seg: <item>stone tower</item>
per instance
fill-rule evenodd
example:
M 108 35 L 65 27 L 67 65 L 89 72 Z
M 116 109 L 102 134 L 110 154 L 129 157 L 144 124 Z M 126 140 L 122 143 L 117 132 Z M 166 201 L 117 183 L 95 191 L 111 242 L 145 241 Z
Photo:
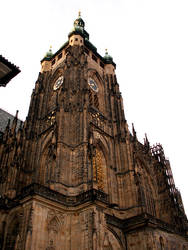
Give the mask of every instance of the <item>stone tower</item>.
M 188 249 L 187 232 L 187 220 L 179 191 L 175 187 L 169 161 L 166 160 L 161 144 L 151 147 L 146 137 L 143 144 L 138 141 L 134 127 L 130 133 L 124 114 L 123 103 L 115 73 L 116 66 L 111 56 L 107 52 L 103 58 L 89 40 L 89 35 L 85 29 L 85 24 L 80 15 L 74 22 L 74 28 L 68 36 L 68 40 L 54 55 L 51 49 L 41 61 L 42 68 L 31 97 L 29 112 L 25 122 L 17 129 L 17 115 L 12 123 L 8 122 L 0 146 L 0 250 L 7 250 L 104 250 L 169 249 Z

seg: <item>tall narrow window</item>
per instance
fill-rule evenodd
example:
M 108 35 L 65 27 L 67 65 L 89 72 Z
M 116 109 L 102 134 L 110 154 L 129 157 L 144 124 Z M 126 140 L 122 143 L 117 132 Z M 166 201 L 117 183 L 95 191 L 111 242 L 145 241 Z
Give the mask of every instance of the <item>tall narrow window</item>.
M 94 95 L 94 105 L 98 110 L 99 108 L 99 103 L 97 95 Z
M 91 90 L 89 90 L 89 103 L 92 107 L 93 102 L 92 99 L 93 101 Z
M 95 156 L 93 158 L 93 181 L 97 183 L 97 187 L 99 190 L 106 191 L 107 187 L 107 180 L 106 165 L 106 161 L 103 152 L 99 149 L 97 147 L 95 154 Z
M 97 109 L 99 109 L 99 102 L 97 94 L 94 94 L 90 89 L 89 92 L 89 105 L 95 107 Z

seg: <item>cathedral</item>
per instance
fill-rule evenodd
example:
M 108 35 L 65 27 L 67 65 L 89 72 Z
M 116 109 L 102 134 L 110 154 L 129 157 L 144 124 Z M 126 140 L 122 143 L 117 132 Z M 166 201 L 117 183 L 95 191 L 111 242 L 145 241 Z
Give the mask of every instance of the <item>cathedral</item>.
M 16 114 L 12 122 L 7 121 L 3 134 L 0 140 L 0 250 L 7 250 L 175 250 L 188 250 L 188 223 L 185 213 L 180 193 L 175 186 L 169 161 L 165 157 L 162 146 L 158 144 L 152 147 L 146 136 L 143 144 L 138 140 L 134 125 L 130 132 L 124 113 L 123 102 L 115 72 L 116 64 L 106 50 L 105 56 L 100 55 L 94 45 L 90 42 L 88 33 L 85 29 L 85 24 L 79 13 L 78 17 L 74 22 L 74 27 L 68 35 L 68 40 L 55 54 L 50 50 L 41 61 L 41 70 L 32 93 L 28 115 L 25 122 L 20 122 Z

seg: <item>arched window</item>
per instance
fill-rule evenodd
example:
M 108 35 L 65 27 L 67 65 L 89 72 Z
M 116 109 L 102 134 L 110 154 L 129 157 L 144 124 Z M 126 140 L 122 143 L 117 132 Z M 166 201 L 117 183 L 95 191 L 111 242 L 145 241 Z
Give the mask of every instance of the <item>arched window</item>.
M 151 188 L 150 185 L 149 186 L 146 182 L 145 187 L 145 192 L 146 208 L 148 213 L 154 215 L 154 217 L 156 213 L 155 212 L 155 205 L 153 197 L 153 193 Z
M 55 174 L 56 158 L 56 154 L 55 149 L 53 144 L 51 144 L 44 150 L 43 155 L 41 165 L 39 180 L 41 184 L 46 185 L 50 185 L 50 183 L 55 181 Z
M 51 94 L 50 98 L 49 96 L 48 109 L 48 113 L 54 110 L 57 106 L 57 92 L 54 92 L 54 90 Z
M 139 198 L 143 201 L 146 207 L 146 212 L 154 216 L 156 215 L 155 202 L 154 191 L 151 180 L 150 176 L 146 170 L 144 165 L 141 164 L 143 163 L 138 162 L 137 167 L 138 177 L 138 181 L 140 184 L 140 191 L 141 193 Z
M 97 109 L 99 109 L 99 102 L 97 94 L 94 94 L 90 89 L 89 92 L 89 105 L 95 107 Z
M 106 161 L 103 153 L 101 149 L 100 148 L 96 148 L 94 157 L 93 158 L 93 179 L 95 183 L 96 181 L 97 187 L 98 189 L 102 191 L 107 192 L 107 176 Z
M 98 110 L 99 108 L 99 104 L 98 97 L 95 93 L 94 98 L 94 108 L 95 106 Z
M 93 102 L 91 89 L 90 91 L 89 89 L 89 105 L 91 105 L 92 107 Z

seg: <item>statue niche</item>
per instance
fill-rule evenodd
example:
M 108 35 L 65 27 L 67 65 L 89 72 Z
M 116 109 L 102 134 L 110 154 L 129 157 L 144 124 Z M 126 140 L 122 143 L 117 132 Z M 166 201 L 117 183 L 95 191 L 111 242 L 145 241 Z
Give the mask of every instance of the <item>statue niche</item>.
M 51 182 L 54 182 L 55 178 L 55 174 L 56 158 L 55 149 L 53 144 L 52 144 L 50 145 L 49 145 L 46 159 L 45 163 L 46 169 L 44 176 L 45 180 L 44 179 L 44 183 L 50 185 Z
M 42 156 L 41 166 L 40 173 L 40 180 L 41 184 L 48 186 L 50 186 L 50 184 L 55 182 L 56 180 L 55 176 L 56 176 L 55 172 L 56 168 L 56 141 L 55 136 L 53 131 L 47 138 L 47 140 L 51 137 L 50 139 L 44 148 L 44 150 Z
M 47 226 L 48 235 L 47 240 L 48 238 L 48 245 L 46 249 L 47 250 L 55 250 L 56 248 L 56 243 L 59 242 L 60 238 L 59 240 L 60 224 L 59 220 L 56 216 L 52 218 L 49 222 Z
M 9 225 L 8 230 L 6 237 L 5 248 L 3 249 L 9 250 L 13 250 L 17 249 L 18 239 L 19 241 L 19 233 L 20 225 L 19 221 L 18 221 L 15 216 L 14 221 L 13 219 Z

